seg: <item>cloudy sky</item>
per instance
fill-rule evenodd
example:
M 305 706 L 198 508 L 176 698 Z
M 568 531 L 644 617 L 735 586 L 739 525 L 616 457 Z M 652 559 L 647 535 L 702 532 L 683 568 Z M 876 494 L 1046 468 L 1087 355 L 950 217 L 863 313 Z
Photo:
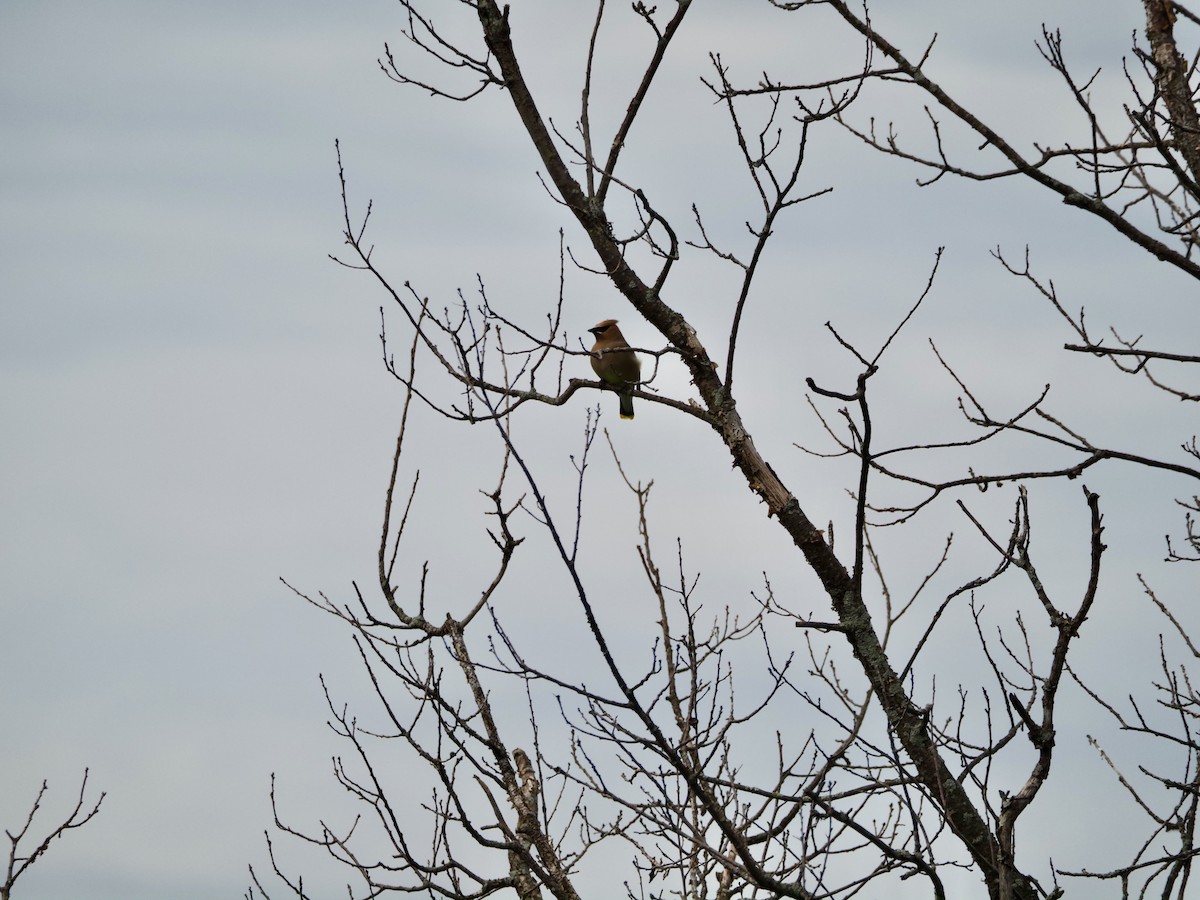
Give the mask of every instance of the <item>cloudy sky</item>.
M 107 796 L 99 819 L 59 843 L 17 886 L 22 898 L 202 898 L 242 895 L 248 863 L 263 866 L 270 772 L 278 773 L 284 806 L 309 823 L 338 801 L 328 758 L 342 749 L 328 732 L 318 673 L 350 700 L 364 690 L 347 634 L 280 584 L 347 597 L 352 579 L 369 585 L 401 393 L 379 363 L 379 289 L 327 258 L 343 249 L 334 140 L 340 140 L 353 204 L 372 200 L 377 261 L 441 307 L 485 283 L 491 303 L 534 328 L 558 295 L 558 227 L 582 251 L 577 232 L 537 181 L 537 163 L 500 92 L 458 105 L 389 83 L 375 64 L 385 40 L 402 51 L 400 6 L 387 0 L 185 3 L 51 0 L 0 7 L 0 257 L 0 826 L 18 827 L 44 778 L 43 828 L 70 808 L 83 769 Z M 846 390 L 854 369 L 821 329 L 827 320 L 867 347 L 881 342 L 923 288 L 937 247 L 948 247 L 936 288 L 895 353 L 880 423 L 934 422 L 951 434 L 955 388 L 929 357 L 928 337 L 953 350 L 959 371 L 1000 403 L 1020 403 L 1049 380 L 1096 440 L 1166 455 L 1190 434 L 1176 402 L 1144 393 L 1097 363 L 1054 352 L 1072 334 L 1028 286 L 1002 273 L 987 251 L 1031 252 L 1068 301 L 1172 351 L 1197 330 L 1196 311 L 1174 301 L 1195 287 L 1049 196 L 1017 183 L 914 185 L 917 171 L 874 155 L 830 127 L 814 138 L 806 183 L 834 193 L 805 205 L 782 228 L 744 332 L 739 404 L 762 449 L 820 522 L 845 514 L 844 481 L 793 448 L 822 440 L 802 393 L 806 375 Z M 713 49 L 749 82 L 764 68 L 798 78 L 843 70 L 862 50 L 818 10 L 804 24 L 744 0 L 736 15 L 699 3 L 629 145 L 625 173 L 683 224 L 697 201 L 719 240 L 743 249 L 753 204 L 724 119 L 698 80 Z M 992 4 L 918 3 L 880 13 L 881 27 L 915 56 L 936 31 L 935 78 L 1026 146 L 1081 137 L 1083 122 L 1034 49 L 1044 17 L 1055 16 L 1085 77 L 1100 65 L 1105 115 L 1120 120 L 1121 64 L 1142 7 L 1132 0 Z M 660 533 L 713 563 L 714 605 L 758 587 L 763 569 L 801 593 L 812 588 L 702 427 L 647 404 L 631 426 L 605 411 L 624 461 L 661 493 Z M 410 564 L 429 558 L 446 591 L 477 590 L 488 569 L 472 567 L 485 525 L 477 491 L 495 481 L 495 433 L 418 416 L 412 452 L 425 484 Z M 1131 619 L 1151 618 L 1131 578 L 1159 560 L 1179 483 L 1109 471 L 1089 483 L 1112 496 L 1110 543 L 1130 550 L 1113 562 L 1116 613 L 1095 628 L 1095 657 L 1109 658 Z M 580 52 L 590 23 L 572 4 L 513 2 L 513 29 L 544 111 L 566 130 L 577 118 Z M 568 511 L 572 468 L 592 394 L 560 409 L 532 410 L 517 434 Z M 670 298 L 719 347 L 735 279 L 699 253 L 683 260 Z M 625 8 L 615 11 L 597 90 L 597 128 L 612 128 L 646 43 Z M 564 286 L 565 326 L 576 336 L 600 318 L 619 317 L 634 343 L 653 339 L 602 280 L 572 270 Z M 596 460 L 596 567 L 611 536 L 630 560 L 629 502 L 617 520 L 615 470 L 607 456 Z M 1045 493 L 1048 527 L 1081 545 L 1078 486 Z M 533 564 L 515 619 L 559 624 Z M 906 120 L 920 139 L 920 102 L 880 97 L 874 114 Z M 471 36 L 471 19 L 445 3 L 447 31 Z M 664 370 L 662 390 L 686 399 L 686 377 Z M 1157 623 L 1133 652 L 1152 656 Z M 1062 562 L 1064 585 L 1078 584 L 1079 569 Z

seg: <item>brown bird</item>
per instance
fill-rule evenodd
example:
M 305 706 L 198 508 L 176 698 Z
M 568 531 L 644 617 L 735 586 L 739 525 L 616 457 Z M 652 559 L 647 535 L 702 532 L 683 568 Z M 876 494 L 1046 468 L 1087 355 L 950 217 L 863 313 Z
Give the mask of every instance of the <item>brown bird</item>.
M 619 396 L 620 418 L 625 419 L 634 419 L 632 396 L 633 387 L 641 380 L 640 361 L 618 328 L 616 319 L 607 319 L 588 330 L 597 338 L 592 350 L 591 364 L 595 372 L 602 380 L 616 389 Z

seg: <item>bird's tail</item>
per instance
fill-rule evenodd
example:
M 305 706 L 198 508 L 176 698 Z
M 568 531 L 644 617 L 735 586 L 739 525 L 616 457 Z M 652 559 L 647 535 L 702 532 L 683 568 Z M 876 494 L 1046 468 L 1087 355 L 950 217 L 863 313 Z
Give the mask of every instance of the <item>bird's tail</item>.
M 633 399 L 631 394 L 625 394 L 623 393 L 619 395 L 619 411 L 621 419 L 634 419 Z

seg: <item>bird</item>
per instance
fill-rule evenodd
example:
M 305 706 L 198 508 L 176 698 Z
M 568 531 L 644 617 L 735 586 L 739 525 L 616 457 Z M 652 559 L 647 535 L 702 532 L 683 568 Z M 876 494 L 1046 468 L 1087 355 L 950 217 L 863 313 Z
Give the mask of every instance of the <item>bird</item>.
M 619 410 L 621 419 L 634 419 L 632 395 L 633 388 L 641 381 L 641 368 L 639 360 L 617 326 L 617 320 L 607 318 L 588 330 L 597 338 L 592 350 L 591 365 L 601 380 L 613 387 L 619 395 Z

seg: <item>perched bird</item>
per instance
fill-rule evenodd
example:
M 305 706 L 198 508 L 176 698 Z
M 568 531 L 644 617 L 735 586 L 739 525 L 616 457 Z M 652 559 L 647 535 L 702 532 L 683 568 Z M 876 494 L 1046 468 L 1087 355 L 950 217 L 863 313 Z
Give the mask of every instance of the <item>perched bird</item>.
M 588 330 L 597 338 L 592 350 L 591 364 L 595 372 L 602 380 L 616 389 L 619 396 L 619 410 L 622 419 L 634 419 L 632 390 L 641 379 L 640 361 L 618 328 L 616 319 L 607 319 Z

